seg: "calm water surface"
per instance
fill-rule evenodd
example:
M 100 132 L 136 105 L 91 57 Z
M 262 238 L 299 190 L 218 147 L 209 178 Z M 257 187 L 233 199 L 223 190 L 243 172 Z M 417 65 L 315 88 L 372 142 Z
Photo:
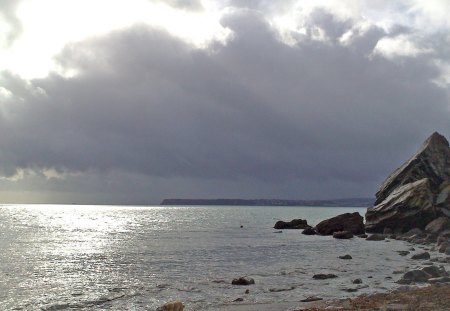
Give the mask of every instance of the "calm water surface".
M 338 240 L 328 237 L 303 235 L 297 230 L 286 230 L 278 234 L 272 228 L 276 220 L 306 219 L 313 225 L 326 218 L 346 212 L 358 211 L 363 215 L 366 209 L 358 208 L 286 207 L 163 207 L 48 205 L 2 205 L 0 211 L 0 310 L 153 310 L 164 302 L 176 299 L 184 301 L 188 310 L 213 310 L 218 306 L 233 306 L 235 299 L 242 297 L 246 303 L 296 302 L 311 295 L 325 297 L 346 297 L 348 290 L 357 289 L 359 293 L 393 288 L 398 277 L 391 272 L 404 269 L 417 264 L 398 255 L 396 250 L 404 250 L 409 247 L 401 241 L 371 242 L 356 238 L 349 240 Z M 249 287 L 250 294 L 244 295 L 246 288 L 230 285 L 232 278 L 247 275 L 255 279 L 256 285 Z M 318 273 L 334 273 L 340 277 L 332 280 L 318 281 L 312 280 L 312 275 Z M 339 260 L 337 256 L 351 253 L 353 260 Z M 363 285 L 351 284 L 354 278 L 363 278 Z

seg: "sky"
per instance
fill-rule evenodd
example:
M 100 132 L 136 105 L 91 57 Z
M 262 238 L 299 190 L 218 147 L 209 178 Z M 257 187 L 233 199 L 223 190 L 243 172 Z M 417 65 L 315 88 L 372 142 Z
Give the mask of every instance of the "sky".
M 291 0 L 270 1 L 266 0 L 0 0 L 0 203 L 156 204 L 165 198 L 245 198 L 316 199 L 372 197 L 387 175 L 409 158 L 428 136 L 437 131 L 450 139 L 450 5 L 448 0 L 360 0 L 319 1 Z

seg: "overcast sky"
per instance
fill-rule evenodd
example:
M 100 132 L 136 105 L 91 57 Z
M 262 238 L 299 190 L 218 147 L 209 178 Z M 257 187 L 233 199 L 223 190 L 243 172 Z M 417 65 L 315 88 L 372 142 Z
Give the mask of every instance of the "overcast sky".
M 260 198 L 315 199 L 358 197 L 372 197 L 385 177 L 410 156 L 434 130 L 450 138 L 450 2 L 446 0 L 377 1 L 214 0 L 194 1 L 172 0 L 0 0 L 0 202 L 106 203 L 131 204 L 159 203 L 163 198 Z

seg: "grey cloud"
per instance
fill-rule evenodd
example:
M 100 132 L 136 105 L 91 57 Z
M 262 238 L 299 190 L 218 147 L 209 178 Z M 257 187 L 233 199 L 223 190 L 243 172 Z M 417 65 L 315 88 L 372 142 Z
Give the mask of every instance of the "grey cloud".
M 16 15 L 16 9 L 21 2 L 21 0 L 0 0 L 0 18 L 3 18 L 10 27 L 9 31 L 2 30 L 0 34 L 0 42 L 5 41 L 3 43 L 6 47 L 10 46 L 17 37 L 21 34 L 22 30 L 22 25 L 20 21 Z
M 215 44 L 213 51 L 195 49 L 166 33 L 141 26 L 69 46 L 58 58 L 61 65 L 79 69 L 80 75 L 73 78 L 65 78 L 56 74 L 28 85 L 15 76 L 3 73 L 3 84 L 16 95 L 2 109 L 0 129 L 4 134 L 0 139 L 0 166 L 8 177 L 18 168 L 35 170 L 52 168 L 61 173 L 78 173 L 62 181 L 50 180 L 42 188 L 65 191 L 88 188 L 113 196 L 120 192 L 143 200 L 147 197 L 260 197 L 315 198 L 371 195 L 387 173 L 400 163 L 434 130 L 450 135 L 448 93 L 430 82 L 440 71 L 424 56 L 395 62 L 379 56 L 368 57 L 367 53 L 385 33 L 376 27 L 362 34 L 347 46 L 307 39 L 294 46 L 285 45 L 261 15 L 247 10 L 232 14 L 223 19 L 222 24 L 234 31 L 233 39 L 225 45 Z M 353 25 L 348 22 L 340 23 L 324 13 L 319 19 L 321 27 L 336 37 Z

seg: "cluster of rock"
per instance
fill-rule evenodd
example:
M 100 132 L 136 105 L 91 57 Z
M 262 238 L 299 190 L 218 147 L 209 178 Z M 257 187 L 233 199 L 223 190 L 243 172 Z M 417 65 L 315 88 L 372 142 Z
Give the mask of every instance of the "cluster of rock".
M 304 229 L 302 233 L 309 234 L 332 235 L 336 238 L 343 239 L 351 238 L 355 235 L 362 237 L 367 237 L 364 232 L 375 233 L 366 239 L 371 240 L 382 240 L 387 236 L 407 240 L 418 243 L 427 242 L 436 242 L 441 252 L 450 252 L 450 148 L 447 139 L 443 136 L 435 132 L 429 137 L 412 157 L 390 175 L 382 184 L 376 195 L 375 206 L 368 208 L 365 217 L 365 224 L 362 216 L 357 213 L 347 213 L 322 221 L 314 227 L 309 226 L 305 220 L 297 219 L 290 222 L 277 222 L 275 228 L 280 229 L 292 228 L 299 229 Z

